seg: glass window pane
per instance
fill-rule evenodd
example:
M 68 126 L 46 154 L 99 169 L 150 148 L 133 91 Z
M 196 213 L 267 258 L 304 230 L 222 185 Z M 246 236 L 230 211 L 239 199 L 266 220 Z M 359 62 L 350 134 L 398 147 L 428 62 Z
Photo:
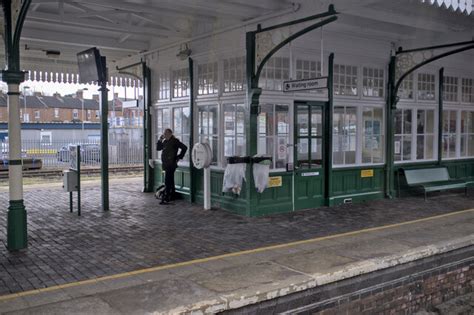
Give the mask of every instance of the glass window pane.
M 403 137 L 402 148 L 402 159 L 405 160 L 411 160 L 411 137 L 405 136 Z
M 275 167 L 278 168 L 285 168 L 288 161 L 288 142 L 289 138 L 287 137 L 278 137 L 277 140 L 278 142 L 276 150 L 277 150 L 276 157 L 276 162 Z
M 309 158 L 309 142 L 307 138 L 298 138 L 297 141 L 297 164 L 299 167 L 308 168 L 310 167 Z
M 421 136 L 417 136 L 417 141 L 416 145 L 417 145 L 416 159 L 423 159 L 425 158 L 424 154 L 425 150 L 424 148 L 425 142 L 425 138 L 422 134 Z
M 313 107 L 311 109 L 311 132 L 312 136 L 318 136 L 322 135 L 322 109 L 319 108 L 317 109 Z
M 418 110 L 417 113 L 417 133 L 420 134 L 424 134 L 425 130 L 425 118 L 426 120 L 425 114 L 426 114 L 425 110 Z
M 467 155 L 467 135 L 461 135 L 460 138 L 460 155 L 464 157 L 465 156 Z
M 426 135 L 425 138 L 425 148 L 424 146 L 425 152 L 425 159 L 434 159 L 434 141 L 435 137 L 432 135 Z
M 469 135 L 468 138 L 468 156 L 474 156 L 474 135 Z
M 174 108 L 173 111 L 174 124 L 173 129 L 174 132 L 180 134 L 182 131 L 182 114 L 181 116 L 182 109 L 180 108 Z
M 442 156 L 443 158 L 447 158 L 448 157 L 449 143 L 449 136 L 447 135 L 443 135 L 442 140 Z
M 452 133 L 456 133 L 456 122 L 457 118 L 456 111 L 451 111 L 450 115 L 449 126 L 449 132 Z
M 322 167 L 322 139 L 320 138 L 312 138 L 311 141 L 311 163 L 313 168 L 316 167 Z
M 309 134 L 309 121 L 308 117 L 309 113 L 308 110 L 308 106 L 298 106 L 297 109 L 297 136 L 308 136 Z
M 402 145 L 401 140 L 402 136 L 397 136 L 397 134 L 394 138 L 394 160 L 397 161 L 401 161 L 402 159 L 402 153 L 401 155 Z
M 412 122 L 412 110 L 410 109 L 406 110 L 403 110 L 403 133 L 406 134 L 411 134 Z
M 468 112 L 466 111 L 461 111 L 461 133 L 465 133 L 467 132 L 468 118 Z
M 188 107 L 184 107 L 182 110 L 182 133 L 185 134 L 189 134 L 190 132 L 190 108 Z
M 402 110 L 399 109 L 395 111 L 395 118 L 394 116 L 395 122 L 395 134 L 401 134 L 402 132 Z
M 434 115 L 434 110 L 427 110 L 426 113 L 426 121 L 425 132 L 428 133 L 434 133 L 435 120 Z

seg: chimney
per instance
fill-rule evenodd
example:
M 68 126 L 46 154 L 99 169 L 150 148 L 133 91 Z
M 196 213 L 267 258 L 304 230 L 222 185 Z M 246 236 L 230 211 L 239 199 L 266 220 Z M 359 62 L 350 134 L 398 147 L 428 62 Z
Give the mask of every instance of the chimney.
M 116 93 L 118 92 L 114 93 L 114 99 L 119 99 L 118 93 Z
M 78 90 L 76 93 L 76 98 L 77 98 L 82 100 L 83 98 L 83 90 Z
M 60 99 L 61 97 L 61 95 L 57 92 L 56 91 L 53 95 L 53 97 Z
M 92 99 L 98 102 L 101 101 L 99 99 L 99 95 L 97 94 L 93 94 L 92 97 Z
M 40 92 L 35 91 L 34 94 L 34 96 L 41 97 L 42 95 L 42 93 Z

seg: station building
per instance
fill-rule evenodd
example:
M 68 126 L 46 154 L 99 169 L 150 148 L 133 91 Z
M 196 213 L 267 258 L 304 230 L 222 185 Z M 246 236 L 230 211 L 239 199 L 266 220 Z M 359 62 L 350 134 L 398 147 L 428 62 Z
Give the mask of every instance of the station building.
M 291 41 L 270 58 L 263 68 L 259 82 L 261 90 L 255 128 L 250 128 L 251 94 L 248 84 L 246 33 L 316 14 L 297 5 L 292 13 L 259 21 L 253 21 L 140 55 L 151 70 L 152 129 L 148 131 L 153 146 L 165 128 L 173 129 L 176 137 L 187 144 L 208 140 L 213 150 L 211 179 L 212 205 L 240 214 L 254 216 L 396 196 L 398 188 L 403 188 L 399 168 L 426 168 L 442 165 L 448 167 L 451 178 L 468 179 L 474 175 L 474 55 L 471 49 L 428 63 L 407 76 L 399 87 L 396 108 L 391 114 L 392 123 L 388 124 L 389 96 L 389 65 L 399 46 L 405 49 L 428 48 L 403 57 L 414 65 L 450 49 L 438 45 L 471 41 L 474 23 L 471 12 L 413 1 L 400 1 L 396 3 L 380 2 L 356 16 L 341 14 L 337 20 Z M 229 156 L 249 156 L 251 142 L 256 142 L 256 154 L 271 156 L 270 185 L 263 193 L 256 193 L 250 163 L 240 194 L 222 191 L 223 177 Z M 202 203 L 202 172 L 192 167 L 187 156 L 180 164 L 176 176 L 177 189 L 184 197 Z M 330 96 L 327 88 L 285 92 L 285 82 L 327 76 L 332 70 L 333 88 Z M 258 45 L 265 46 L 287 38 L 301 29 L 301 25 L 295 24 L 268 33 Z M 160 153 L 153 148 L 154 188 L 158 187 L 163 180 L 160 164 Z M 334 54 L 333 67 L 330 71 L 329 54 Z M 331 120 L 327 121 L 327 106 L 331 107 Z M 368 25 L 363 24 L 369 18 L 373 19 Z M 308 25 L 319 20 L 301 23 Z M 393 129 L 392 137 L 386 136 Z M 441 67 L 445 71 L 441 79 Z

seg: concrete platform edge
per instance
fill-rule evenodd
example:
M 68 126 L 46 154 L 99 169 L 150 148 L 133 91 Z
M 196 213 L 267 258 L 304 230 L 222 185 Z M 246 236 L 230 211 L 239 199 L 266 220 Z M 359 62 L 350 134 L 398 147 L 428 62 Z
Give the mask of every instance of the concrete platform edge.
M 158 313 L 175 314 L 191 313 L 196 314 L 210 314 L 238 308 L 299 292 L 327 284 L 411 262 L 432 256 L 474 245 L 474 234 L 471 235 L 430 245 L 416 247 L 398 254 L 377 258 L 368 259 L 346 264 L 333 272 L 317 274 L 308 274 L 296 271 L 301 274 L 302 279 L 281 286 L 276 289 L 268 290 L 261 290 L 248 288 L 245 293 L 233 294 L 220 294 L 215 291 L 215 296 L 187 305 L 172 305 L 164 312 Z M 13 294 L 11 298 L 0 300 L 0 313 L 13 312 L 39 307 L 45 307 L 59 303 L 71 303 L 78 298 L 68 294 L 68 286 L 63 289 L 53 290 L 44 289 L 34 294 Z M 81 298 L 91 297 L 93 293 L 98 299 L 103 292 L 115 292 L 106 284 L 115 279 L 106 279 L 98 282 L 103 282 L 105 285 L 103 290 L 88 293 L 86 289 Z M 131 275 L 124 278 L 124 284 L 116 290 L 126 290 L 146 283 L 131 281 L 137 275 Z M 155 274 L 168 272 L 170 268 L 152 272 Z M 294 272 L 294 270 L 286 266 L 280 266 Z M 47 298 L 46 295 L 57 295 L 53 298 Z M 183 267 L 175 267 L 176 271 Z M 206 262 L 200 266 L 206 267 Z M 44 295 L 44 300 L 40 295 Z M 36 303 L 31 303 L 32 299 Z

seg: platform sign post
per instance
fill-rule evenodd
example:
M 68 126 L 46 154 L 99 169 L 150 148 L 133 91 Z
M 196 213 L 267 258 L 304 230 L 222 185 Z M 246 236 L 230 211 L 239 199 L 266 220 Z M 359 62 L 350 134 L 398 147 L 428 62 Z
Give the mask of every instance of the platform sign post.
M 80 171 L 81 163 L 81 156 L 80 145 L 70 147 L 70 163 L 69 172 L 65 174 L 64 182 L 64 186 L 65 190 L 69 191 L 69 198 L 70 196 L 69 204 L 71 214 L 73 211 L 73 191 L 77 191 L 78 195 L 78 216 L 82 215 L 81 214 L 81 187 L 80 183 L 81 179 L 80 175 L 81 169 Z M 69 175 L 74 177 L 72 181 L 70 181 Z

